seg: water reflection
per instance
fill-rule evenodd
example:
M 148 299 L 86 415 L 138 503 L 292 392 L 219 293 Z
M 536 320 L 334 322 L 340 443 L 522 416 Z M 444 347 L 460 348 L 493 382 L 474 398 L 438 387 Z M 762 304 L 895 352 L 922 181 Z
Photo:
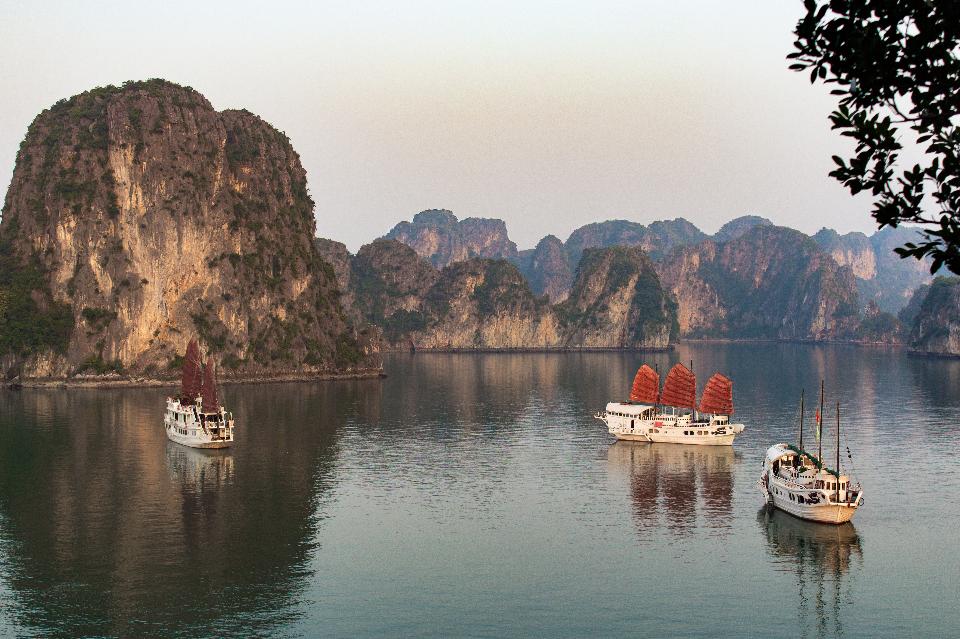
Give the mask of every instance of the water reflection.
M 184 447 L 169 441 L 166 446 L 168 468 L 175 483 L 181 486 L 184 492 L 193 492 L 200 493 L 208 491 L 212 491 L 227 484 L 232 478 L 234 469 L 233 456 L 228 450 L 213 450 L 209 451 Z
M 757 520 L 766 535 L 767 549 L 783 570 L 794 573 L 797 592 L 797 615 L 796 632 L 798 637 L 840 636 L 844 634 L 844 613 L 854 604 L 849 574 L 852 565 L 859 565 L 862 560 L 860 539 L 852 522 L 838 526 L 806 522 L 768 505 L 758 511 Z
M 135 391 L 29 391 L 5 397 L 0 411 L 0 516 L 4 546 L 16 549 L 6 557 L 11 600 L 6 608 L 24 633 L 25 629 L 43 636 L 79 636 L 262 635 L 295 621 L 303 609 L 299 597 L 309 576 L 309 561 L 322 515 L 323 494 L 333 485 L 339 426 L 355 403 L 355 387 L 340 384 L 335 399 L 332 386 L 280 385 L 251 394 L 240 387 L 225 388 L 224 396 L 238 416 L 242 415 L 242 440 L 227 451 L 197 451 L 168 442 L 162 427 L 162 391 L 147 389 Z
M 686 536 L 695 528 L 699 516 L 702 526 L 725 532 L 730 529 L 732 516 L 733 474 L 737 458 L 732 446 L 688 446 L 676 444 L 653 444 L 619 441 L 609 447 L 607 455 L 610 468 L 628 475 L 634 520 L 641 538 L 655 531 L 662 521 L 674 535 Z

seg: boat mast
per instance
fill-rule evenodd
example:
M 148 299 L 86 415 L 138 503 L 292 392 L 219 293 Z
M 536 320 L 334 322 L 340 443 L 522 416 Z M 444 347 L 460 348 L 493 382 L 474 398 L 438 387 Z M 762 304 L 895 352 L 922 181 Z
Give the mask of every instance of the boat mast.
M 801 390 L 800 409 L 799 431 L 798 442 L 798 447 L 802 452 L 803 448 L 803 423 L 804 401 L 804 389 Z
M 840 478 L 840 409 L 839 402 L 837 402 L 836 407 L 837 434 L 836 441 L 836 477 L 837 481 L 836 484 L 837 488 L 835 501 L 839 502 Z
M 694 384 L 694 399 L 693 416 L 692 423 L 694 423 L 698 420 L 696 405 L 696 387 Z M 691 358 L 690 363 L 690 369 L 691 375 L 693 372 L 693 361 Z
M 824 414 L 824 381 L 822 378 L 821 383 L 820 394 L 819 417 L 817 426 L 818 440 L 818 459 L 822 465 L 823 462 L 822 457 L 822 429 Z

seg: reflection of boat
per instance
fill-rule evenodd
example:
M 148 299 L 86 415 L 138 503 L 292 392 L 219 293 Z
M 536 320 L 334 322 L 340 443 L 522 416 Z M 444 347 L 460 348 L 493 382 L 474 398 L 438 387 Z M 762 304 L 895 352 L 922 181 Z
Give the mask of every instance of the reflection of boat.
M 696 447 L 668 444 L 653 446 L 641 443 L 618 441 L 608 448 L 608 461 L 610 468 L 628 476 L 635 521 L 641 530 L 658 526 L 660 513 L 666 515 L 666 526 L 681 532 L 693 527 L 698 509 L 704 517 L 706 524 L 715 527 L 729 527 L 732 514 L 733 468 L 736 458 L 732 447 Z
M 852 557 L 861 555 L 861 549 L 859 536 L 853 523 L 849 522 L 839 525 L 827 525 L 815 522 L 805 522 L 766 504 L 758 513 L 758 522 L 766 533 L 768 545 L 771 552 L 778 556 L 800 562 L 806 562 L 825 571 L 847 572 Z
M 176 443 L 195 448 L 225 448 L 232 444 L 234 436 L 234 422 L 232 414 L 219 405 L 213 361 L 208 361 L 204 367 L 200 360 L 199 347 L 196 340 L 191 340 L 188 346 L 182 369 L 181 391 L 177 397 L 167 398 L 166 414 L 164 420 L 167 437 Z
M 233 479 L 234 463 L 232 454 L 214 451 L 207 451 L 167 444 L 167 462 L 171 474 L 176 481 L 183 485 L 201 488 L 207 486 L 222 486 L 227 484 Z
M 766 537 L 768 552 L 795 574 L 799 597 L 798 636 L 842 636 L 842 607 L 853 603 L 847 586 L 851 566 L 862 557 L 860 537 L 852 523 L 834 525 L 803 521 L 768 504 L 758 511 L 757 520 Z
M 850 521 L 863 500 L 863 492 L 859 484 L 852 484 L 849 477 L 840 471 L 840 426 L 839 403 L 837 409 L 836 469 L 825 468 L 822 460 L 802 449 L 802 425 L 803 405 L 801 400 L 799 446 L 782 443 L 776 444 L 768 449 L 759 485 L 768 502 L 781 509 L 803 519 L 824 523 L 841 524 Z M 817 413 L 818 424 L 822 416 L 822 410 Z
M 639 370 L 635 377 L 628 402 L 608 402 L 605 411 L 594 415 L 606 424 L 609 432 L 620 440 L 705 445 L 731 445 L 737 435 L 744 430 L 744 424 L 730 424 L 730 417 L 733 413 L 732 380 L 717 372 L 705 385 L 698 412 L 696 405 L 696 380 L 693 372 L 682 364 L 677 363 L 668 374 L 661 393 L 659 386 L 659 375 L 645 363 Z

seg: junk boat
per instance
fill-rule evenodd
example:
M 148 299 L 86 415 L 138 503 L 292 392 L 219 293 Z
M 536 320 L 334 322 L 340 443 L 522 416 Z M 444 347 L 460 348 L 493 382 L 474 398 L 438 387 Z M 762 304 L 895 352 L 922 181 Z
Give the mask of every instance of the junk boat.
M 205 366 L 201 361 L 199 347 L 196 340 L 191 340 L 188 346 L 183 366 L 180 393 L 176 396 L 167 398 L 166 412 L 164 420 L 167 437 L 172 441 L 189 447 L 213 449 L 230 447 L 234 440 L 234 419 L 232 413 L 227 411 L 219 404 L 216 384 L 214 363 L 208 360 Z
M 661 393 L 659 382 L 659 374 L 646 364 L 642 365 L 636 374 L 628 401 L 607 403 L 605 411 L 597 413 L 594 417 L 606 423 L 609 432 L 619 440 L 704 445 L 732 445 L 735 437 L 745 429 L 743 424 L 729 422 L 734 411 L 732 395 L 732 380 L 719 373 L 714 374 L 705 385 L 698 412 L 696 408 L 696 380 L 692 371 L 679 362 L 669 371 Z
M 849 522 L 863 501 L 863 490 L 859 483 L 854 484 L 848 475 L 843 474 L 840 465 L 840 413 L 839 402 L 836 409 L 837 432 L 835 469 L 825 468 L 820 455 L 815 456 L 803 449 L 803 400 L 801 395 L 799 438 L 798 446 L 782 443 L 771 446 L 767 451 L 762 474 L 758 484 L 768 503 L 799 518 L 822 523 L 839 524 Z M 821 409 L 817 413 L 817 439 L 821 441 L 820 434 L 823 411 L 823 391 L 821 386 Z

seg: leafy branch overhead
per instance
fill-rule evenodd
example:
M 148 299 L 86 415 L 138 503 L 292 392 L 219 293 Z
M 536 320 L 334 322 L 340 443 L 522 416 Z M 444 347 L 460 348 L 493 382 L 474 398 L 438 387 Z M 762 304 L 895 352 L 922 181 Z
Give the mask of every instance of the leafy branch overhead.
M 851 193 L 870 192 L 875 199 L 872 214 L 881 227 L 907 223 L 920 225 L 923 239 L 894 249 L 901 257 L 932 258 L 931 273 L 944 266 L 960 274 L 960 65 L 960 3 L 953 0 L 805 0 L 806 15 L 797 22 L 791 69 L 810 73 L 810 80 L 836 86 L 831 92 L 840 97 L 838 108 L 830 115 L 833 128 L 856 143 L 853 157 L 833 156 L 836 168 L 829 174 L 845 185 Z M 922 150 L 922 160 L 910 167 L 902 158 L 905 137 Z

